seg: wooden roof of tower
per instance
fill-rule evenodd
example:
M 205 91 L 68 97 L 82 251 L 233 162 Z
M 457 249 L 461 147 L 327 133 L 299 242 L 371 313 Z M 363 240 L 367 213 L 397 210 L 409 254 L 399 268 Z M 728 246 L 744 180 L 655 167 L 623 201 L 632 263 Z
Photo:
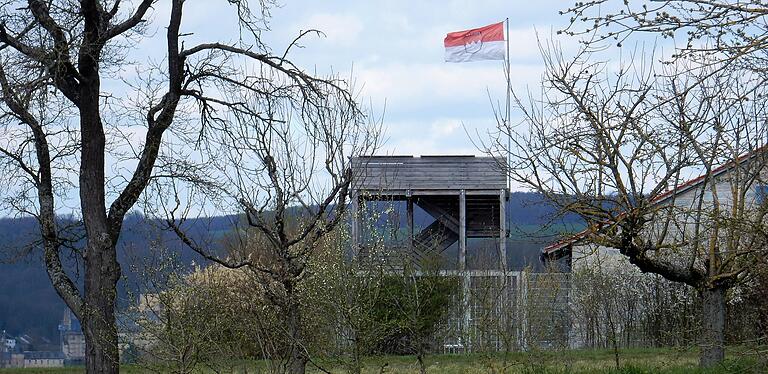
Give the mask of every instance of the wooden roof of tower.
M 352 159 L 352 167 L 357 176 L 354 189 L 375 194 L 398 194 L 404 191 L 409 191 L 414 194 L 425 193 L 433 194 L 440 193 L 451 193 L 457 191 L 464 190 L 469 194 L 475 193 L 480 194 L 485 192 L 498 194 L 499 189 L 507 189 L 506 181 L 505 162 L 504 158 L 466 156 L 462 155 L 452 155 L 448 156 L 373 156 L 357 157 Z

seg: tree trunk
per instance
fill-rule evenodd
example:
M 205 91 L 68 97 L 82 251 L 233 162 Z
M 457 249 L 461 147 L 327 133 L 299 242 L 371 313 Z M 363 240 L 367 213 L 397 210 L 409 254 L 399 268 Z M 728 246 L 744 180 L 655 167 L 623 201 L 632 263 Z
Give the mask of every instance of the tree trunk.
M 80 202 L 87 239 L 84 261 L 85 276 L 84 283 L 84 301 L 81 319 L 86 340 L 86 373 L 91 374 L 117 374 L 119 370 L 119 361 L 117 331 L 115 315 L 116 303 L 116 286 L 121 270 L 117 260 L 116 249 L 117 239 L 120 233 L 120 224 L 111 227 L 107 214 L 105 180 L 105 160 L 106 138 L 100 112 L 100 89 L 99 60 L 102 45 L 98 43 L 99 25 L 95 15 L 96 9 L 89 7 L 83 10 L 85 22 L 84 29 L 84 41 L 79 54 L 78 66 L 81 76 L 79 109 L 81 134 L 82 138 L 79 183 Z
M 85 300 L 82 323 L 86 342 L 86 373 L 119 373 L 119 358 L 117 332 L 115 315 L 116 297 L 116 284 L 119 278 L 120 270 L 116 260 L 116 250 L 114 246 L 108 245 L 98 250 L 89 250 L 89 254 L 86 258 L 85 277 Z
M 351 365 L 351 372 L 355 374 L 362 374 L 362 357 L 360 335 L 359 331 L 354 331 L 353 350 L 353 355 Z
M 722 287 L 711 288 L 705 287 L 699 291 L 702 303 L 701 310 L 701 330 L 700 353 L 700 366 L 704 368 L 712 367 L 723 361 L 725 354 L 724 347 L 724 343 L 726 304 L 725 297 L 726 289 Z
M 304 374 L 306 369 L 306 363 L 307 361 L 304 355 L 300 354 L 297 349 L 294 349 L 292 355 L 290 359 L 289 367 L 290 373 L 295 374 Z
M 300 306 L 297 300 L 292 284 L 286 284 L 286 293 L 288 305 L 286 309 L 286 326 L 289 336 L 290 352 L 287 364 L 287 372 L 294 374 L 304 374 L 308 360 L 302 340 L 301 327 L 301 313 Z
M 416 356 L 419 366 L 419 370 L 420 374 L 426 374 L 426 366 L 423 357 L 423 353 L 419 352 Z

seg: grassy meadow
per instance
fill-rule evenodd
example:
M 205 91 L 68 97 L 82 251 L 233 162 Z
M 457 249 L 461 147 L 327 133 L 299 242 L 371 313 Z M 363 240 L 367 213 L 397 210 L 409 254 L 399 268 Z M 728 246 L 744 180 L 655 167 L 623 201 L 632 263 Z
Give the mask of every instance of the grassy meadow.
M 742 373 L 768 373 L 768 358 L 764 357 L 764 350 L 737 348 L 732 348 L 725 363 L 718 367 L 707 370 L 697 369 L 697 351 L 693 349 L 638 349 L 620 350 L 619 355 L 619 367 L 617 368 L 614 352 L 610 350 L 589 350 L 518 352 L 508 354 L 434 355 L 426 357 L 427 373 L 451 374 L 468 373 L 514 373 L 537 374 L 585 373 L 624 374 L 659 373 L 677 374 Z M 419 373 L 419 367 L 414 356 L 382 356 L 366 358 L 362 373 Z M 267 363 L 262 361 L 249 361 L 230 364 L 228 368 L 217 367 L 221 372 L 244 373 L 268 373 Z M 0 374 L 72 374 L 85 372 L 82 367 L 39 369 L 0 369 Z M 347 373 L 343 363 L 335 360 L 317 360 L 314 365 L 308 365 L 308 373 L 321 373 L 325 371 L 333 373 Z M 173 372 L 157 368 L 149 368 L 136 365 L 127 365 L 120 369 L 124 373 Z M 195 373 L 213 373 L 217 371 L 200 366 Z

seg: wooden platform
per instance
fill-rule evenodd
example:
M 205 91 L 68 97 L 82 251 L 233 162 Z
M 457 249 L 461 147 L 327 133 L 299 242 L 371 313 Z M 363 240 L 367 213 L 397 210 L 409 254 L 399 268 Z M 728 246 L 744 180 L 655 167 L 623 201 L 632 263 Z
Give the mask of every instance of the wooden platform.
M 508 273 L 506 242 L 508 234 L 506 223 L 506 203 L 508 196 L 505 160 L 496 157 L 451 156 L 378 156 L 358 157 L 351 160 L 354 179 L 351 194 L 351 232 L 355 253 L 368 261 L 392 261 L 377 257 L 368 250 L 383 248 L 386 254 L 396 250 L 397 257 L 412 263 L 417 269 L 437 254 L 442 256 L 450 246 L 458 243 L 458 253 L 456 273 L 462 276 L 462 290 L 472 290 L 472 270 L 467 267 L 467 238 L 487 238 L 496 241 L 498 256 L 496 267 L 496 278 L 506 280 Z M 381 241 L 374 241 L 368 249 L 361 239 L 366 236 L 365 232 L 380 224 L 380 210 L 373 220 L 368 220 L 367 201 L 404 201 L 406 206 L 405 241 L 386 243 L 382 248 Z M 462 299 L 461 325 L 468 329 L 472 326 L 469 292 L 464 292 Z M 434 219 L 428 226 L 416 228 L 414 224 L 414 207 L 418 207 Z
M 505 203 L 508 198 L 504 160 L 497 158 L 454 155 L 456 156 L 373 156 L 352 158 L 352 166 L 355 179 L 352 188 L 352 235 L 359 249 L 365 252 L 361 242 L 361 234 L 369 229 L 364 210 L 359 208 L 367 201 L 405 201 L 407 206 L 407 239 L 405 245 L 417 258 L 422 258 L 431 253 L 441 253 L 458 241 L 459 269 L 466 269 L 467 238 L 497 238 L 500 264 L 499 270 L 506 268 L 506 220 Z M 416 205 L 435 219 L 432 223 L 418 230 L 414 229 L 413 216 Z

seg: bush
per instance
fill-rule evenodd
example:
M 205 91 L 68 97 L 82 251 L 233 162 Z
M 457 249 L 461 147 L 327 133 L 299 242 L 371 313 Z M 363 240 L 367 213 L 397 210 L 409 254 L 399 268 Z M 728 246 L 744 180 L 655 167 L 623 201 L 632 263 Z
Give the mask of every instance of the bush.
M 381 284 L 383 297 L 374 304 L 374 318 L 379 326 L 384 326 L 384 331 L 377 343 L 372 354 L 413 354 L 420 350 L 432 350 L 433 346 L 438 340 L 434 336 L 438 328 L 455 305 L 460 288 L 461 280 L 456 277 L 448 277 L 436 275 L 430 275 L 414 276 L 387 276 Z

